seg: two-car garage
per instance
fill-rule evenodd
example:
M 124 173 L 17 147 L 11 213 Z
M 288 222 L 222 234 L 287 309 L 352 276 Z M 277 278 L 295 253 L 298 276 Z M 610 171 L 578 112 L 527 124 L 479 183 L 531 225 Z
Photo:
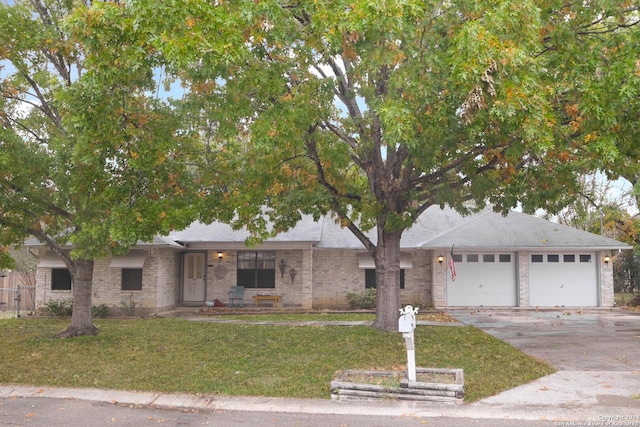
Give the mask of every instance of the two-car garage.
M 599 305 L 597 257 L 596 252 L 564 253 L 531 252 L 527 254 L 527 265 L 519 266 L 529 270 L 526 274 L 518 275 L 518 255 L 514 252 L 474 253 L 454 253 L 455 269 L 455 281 L 452 277 L 451 271 L 447 271 L 447 305 L 452 307 L 461 306 L 512 307 L 520 305 L 519 277 L 528 280 L 529 301 L 527 305 L 531 307 L 552 307 L 565 306 L 594 307 Z

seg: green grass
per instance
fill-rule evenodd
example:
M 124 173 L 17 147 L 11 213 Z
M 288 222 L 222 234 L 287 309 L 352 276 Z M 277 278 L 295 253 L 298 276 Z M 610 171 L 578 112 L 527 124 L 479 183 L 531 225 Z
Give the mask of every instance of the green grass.
M 330 381 L 337 371 L 349 369 L 398 369 L 406 364 L 406 353 L 402 335 L 398 333 L 380 333 L 367 326 L 282 326 L 208 323 L 183 320 L 154 318 L 142 320 L 96 320 L 95 324 L 103 331 L 97 336 L 60 340 L 51 337 L 68 325 L 68 319 L 16 319 L 0 320 L 0 383 L 32 384 L 42 386 L 91 387 L 127 390 L 311 398 L 330 398 Z M 420 326 L 416 330 L 416 365 L 422 367 L 464 369 L 466 394 L 465 400 L 474 401 L 533 380 L 553 372 L 553 368 L 472 327 Z

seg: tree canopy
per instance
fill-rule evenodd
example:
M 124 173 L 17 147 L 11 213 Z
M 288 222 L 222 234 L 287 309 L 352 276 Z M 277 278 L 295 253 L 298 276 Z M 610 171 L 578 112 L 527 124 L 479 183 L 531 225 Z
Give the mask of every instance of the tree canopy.
M 328 1 L 180 1 L 130 0 L 126 4 L 135 23 L 187 90 L 184 107 L 190 112 L 189 128 L 198 131 L 208 152 L 203 170 L 209 204 L 203 219 L 224 218 L 264 236 L 267 217 L 274 223 L 273 233 L 293 225 L 303 213 L 331 214 L 358 237 L 376 261 L 378 300 L 376 328 L 394 330 L 399 304 L 399 242 L 403 231 L 430 205 L 450 206 L 463 213 L 491 204 L 502 213 L 519 205 L 529 212 L 540 206 L 556 212 L 577 194 L 576 171 L 599 168 L 613 172 L 637 171 L 638 150 L 633 142 L 638 111 L 638 7 L 631 2 L 603 0 L 594 2 L 524 1 Z M 371 229 L 378 230 L 374 238 L 365 232 Z
M 91 321 L 91 284 L 94 259 L 121 254 L 139 240 L 149 241 L 158 233 L 166 233 L 175 227 L 183 227 L 192 221 L 190 203 L 195 196 L 189 160 L 193 152 L 190 138 L 181 131 L 181 122 L 171 105 L 155 95 L 156 82 L 152 71 L 157 66 L 156 57 L 144 54 L 131 64 L 125 59 L 132 51 L 145 50 L 145 45 L 130 46 L 123 26 L 108 28 L 90 38 L 69 20 L 74 12 L 86 11 L 89 3 L 44 0 L 0 4 L 0 155 L 0 244 L 5 246 L 22 243 L 32 235 L 63 259 L 73 278 L 73 314 L 71 326 L 63 336 L 97 332 Z M 112 68 L 106 70 L 90 58 L 96 55 L 110 58 Z M 118 9 L 106 8 L 112 14 L 93 18 L 119 22 Z

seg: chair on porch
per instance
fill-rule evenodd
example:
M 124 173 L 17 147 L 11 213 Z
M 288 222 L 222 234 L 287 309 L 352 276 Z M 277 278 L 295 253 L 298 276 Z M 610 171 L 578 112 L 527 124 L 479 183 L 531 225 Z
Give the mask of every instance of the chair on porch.
M 233 286 L 230 288 L 229 295 L 229 306 L 232 307 L 236 307 L 239 301 L 239 306 L 243 308 L 244 291 L 244 287 L 242 286 Z

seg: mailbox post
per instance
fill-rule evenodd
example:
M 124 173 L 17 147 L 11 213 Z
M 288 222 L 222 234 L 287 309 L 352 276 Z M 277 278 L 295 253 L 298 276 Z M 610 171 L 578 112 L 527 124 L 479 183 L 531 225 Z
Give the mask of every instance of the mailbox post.
M 403 335 L 407 350 L 407 377 L 410 382 L 416 382 L 415 348 L 414 341 L 414 332 L 416 325 L 416 315 L 418 312 L 418 308 L 413 308 L 410 304 L 405 307 L 400 309 L 400 316 L 398 322 L 398 329 Z

